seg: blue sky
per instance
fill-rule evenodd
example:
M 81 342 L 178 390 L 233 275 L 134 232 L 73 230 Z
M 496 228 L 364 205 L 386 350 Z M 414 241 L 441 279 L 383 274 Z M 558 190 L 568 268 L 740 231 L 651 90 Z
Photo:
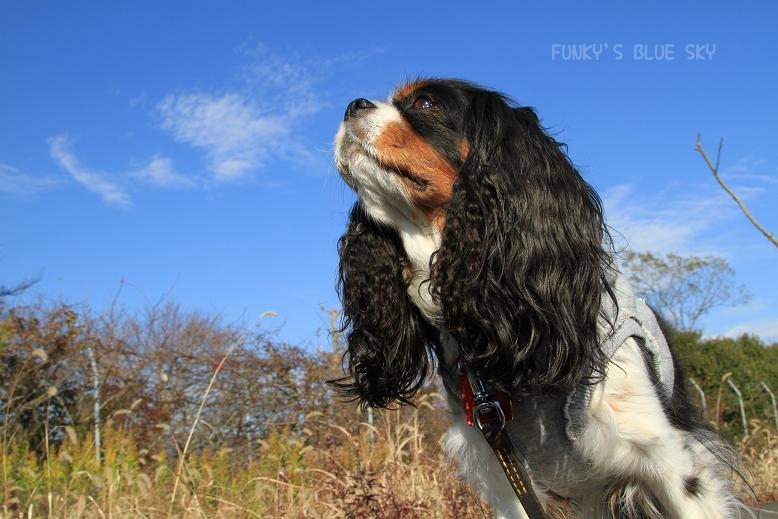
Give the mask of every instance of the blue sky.
M 332 167 L 332 140 L 347 102 L 356 97 L 381 98 L 405 79 L 428 75 L 462 77 L 496 88 L 537 109 L 545 125 L 569 145 L 571 158 L 604 198 L 609 223 L 621 234 L 620 241 L 637 250 L 720 255 L 729 261 L 754 298 L 745 306 L 715 310 L 701 324 L 709 336 L 749 331 L 778 341 L 778 266 L 775 248 L 755 231 L 716 184 L 693 148 L 698 131 L 711 154 L 723 136 L 722 172 L 765 226 L 778 232 L 778 90 L 775 86 L 778 72 L 778 3 L 642 3 L 488 2 L 397 2 L 373 8 L 361 3 L 287 2 L 52 2 L 29 1 L 0 3 L 0 285 L 38 278 L 39 282 L 16 303 L 43 297 L 104 309 L 115 300 L 132 311 L 163 300 L 177 301 L 186 309 L 221 314 L 227 322 L 256 324 L 261 313 L 272 309 L 278 316 L 261 320 L 263 328 L 277 329 L 282 339 L 312 348 L 326 344 L 329 319 L 320 309 L 339 306 L 335 292 L 336 244 L 354 198 Z M 569 59 L 571 46 L 589 45 L 586 59 Z

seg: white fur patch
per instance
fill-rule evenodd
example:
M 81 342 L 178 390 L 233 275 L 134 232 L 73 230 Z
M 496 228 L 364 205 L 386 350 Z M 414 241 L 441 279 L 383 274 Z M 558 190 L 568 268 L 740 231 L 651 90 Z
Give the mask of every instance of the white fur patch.
M 429 262 L 432 255 L 440 246 L 440 233 L 424 214 L 409 202 L 410 198 L 405 185 L 396 174 L 386 169 L 375 159 L 376 153 L 372 146 L 374 141 L 388 125 L 402 121 L 402 116 L 393 104 L 377 101 L 371 101 L 377 108 L 341 124 L 335 139 L 335 158 L 340 170 L 355 178 L 351 183 L 369 214 L 378 221 L 396 229 L 402 240 L 406 253 L 414 268 L 409 293 L 414 302 L 428 318 L 434 319 L 438 310 L 429 291 Z
M 447 432 L 445 440 L 445 447 L 450 456 L 458 461 L 460 465 L 460 474 L 490 503 L 498 519 L 528 519 L 494 453 L 479 430 L 466 424 L 462 415 L 457 415 L 454 422 Z M 538 493 L 541 503 L 545 503 L 545 494 Z
M 592 472 L 591 477 L 605 481 L 642 481 L 660 501 L 670 516 L 679 519 L 720 519 L 736 517 L 729 482 L 720 474 L 721 462 L 691 434 L 673 427 L 665 415 L 649 377 L 644 358 L 636 342 L 630 338 L 616 353 L 609 367 L 607 378 L 596 388 L 590 407 L 590 421 L 576 447 L 591 464 Z M 700 487 L 696 495 L 690 495 L 684 485 L 694 479 Z

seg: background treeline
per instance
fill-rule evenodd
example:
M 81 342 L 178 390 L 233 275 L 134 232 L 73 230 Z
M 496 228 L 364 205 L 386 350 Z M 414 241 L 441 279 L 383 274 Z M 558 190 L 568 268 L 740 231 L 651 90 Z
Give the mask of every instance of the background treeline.
M 136 316 L 119 311 L 96 315 L 87 308 L 64 305 L 7 306 L 0 303 L 0 409 L 2 444 L 2 517 L 355 517 L 375 518 L 469 516 L 482 506 L 447 465 L 436 443 L 445 429 L 442 401 L 430 386 L 420 397 L 419 408 L 388 414 L 386 421 L 376 414 L 374 427 L 363 423 L 367 419 L 355 404 L 337 400 L 324 381 L 340 375 L 340 353 L 309 351 L 282 342 L 263 329 L 229 325 L 217 318 L 183 311 L 173 303 L 154 307 Z
M 708 419 L 719 427 L 729 437 L 739 439 L 744 435 L 737 395 L 727 382 L 732 381 L 742 393 L 747 420 L 759 420 L 775 428 L 776 420 L 770 396 L 764 385 L 772 392 L 778 392 L 778 344 L 765 344 L 755 336 L 744 335 L 737 338 L 715 338 L 701 339 L 699 332 L 677 332 L 673 339 L 673 346 L 690 381 L 695 381 L 705 394 Z M 703 404 L 696 388 L 691 383 L 689 388 L 692 401 L 702 408 Z
M 423 517 L 482 516 L 484 505 L 455 477 L 438 444 L 447 422 L 445 405 L 433 381 L 419 397 L 417 409 L 405 408 L 398 412 L 375 414 L 373 426 L 354 404 L 339 401 L 324 382 L 341 374 L 337 340 L 316 352 L 283 343 L 260 327 L 229 325 L 214 317 L 180 310 L 175 304 L 156 305 L 137 315 L 115 310 L 98 315 L 87 308 L 64 305 L 9 306 L 0 301 L 0 411 L 2 432 L 2 513 L 4 517 Z M 706 393 L 709 419 L 735 438 L 751 466 L 760 500 L 778 496 L 778 451 L 771 406 L 761 385 L 778 386 L 778 347 L 761 343 L 756 337 L 702 340 L 696 332 L 677 333 L 677 350 L 690 375 Z M 737 401 L 723 380 L 727 372 L 742 391 L 748 408 L 749 435 L 743 435 Z

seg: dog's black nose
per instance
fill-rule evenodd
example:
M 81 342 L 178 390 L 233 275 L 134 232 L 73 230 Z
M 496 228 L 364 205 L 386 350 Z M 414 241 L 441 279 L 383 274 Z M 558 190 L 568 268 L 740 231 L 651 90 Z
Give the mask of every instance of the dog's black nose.
M 357 98 L 349 103 L 345 112 L 344 117 L 344 121 L 356 115 L 359 111 L 368 109 L 377 108 L 374 104 L 368 100 L 363 98 Z

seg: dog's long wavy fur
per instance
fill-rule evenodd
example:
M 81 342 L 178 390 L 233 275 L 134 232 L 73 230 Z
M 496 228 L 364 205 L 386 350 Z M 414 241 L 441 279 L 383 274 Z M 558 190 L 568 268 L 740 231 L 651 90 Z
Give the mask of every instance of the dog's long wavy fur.
M 350 397 L 359 399 L 363 404 L 383 409 L 395 401 L 407 403 L 425 381 L 430 371 L 431 353 L 436 350 L 437 344 L 432 327 L 424 320 L 410 300 L 405 272 L 409 265 L 396 232 L 375 223 L 358 203 L 352 210 L 348 229 L 339 242 L 340 265 L 338 286 L 343 304 L 343 327 L 341 331 L 346 333 L 348 348 L 345 354 L 350 376 L 333 382 L 334 386 Z
M 432 263 L 432 289 L 442 308 L 445 326 L 460 345 L 463 362 L 490 375 L 503 389 L 546 388 L 568 390 L 586 377 L 601 375 L 606 362 L 597 343 L 596 323 L 600 309 L 599 297 L 611 259 L 602 246 L 606 232 L 599 197 L 574 169 L 561 145 L 543 131 L 532 108 L 511 108 L 501 94 L 462 84 L 472 99 L 474 116 L 466 129 L 474 150 L 462 165 L 451 197 L 441 247 Z M 338 387 L 374 407 L 383 407 L 395 400 L 405 400 L 417 390 L 428 371 L 428 350 L 436 349 L 436 339 L 407 295 L 407 268 L 411 268 L 395 231 L 372 220 L 358 202 L 352 211 L 349 226 L 341 241 L 339 286 L 348 337 L 347 363 L 353 378 L 337 382 Z
M 442 349 L 439 330 L 445 330 L 458 345 L 460 361 L 488 376 L 495 385 L 514 394 L 568 394 L 577 384 L 594 384 L 604 379 L 609 361 L 600 347 L 597 326 L 604 296 L 616 301 L 607 280 L 614 268 L 614 257 L 600 199 L 572 165 L 564 146 L 543 129 L 533 109 L 516 105 L 500 93 L 458 80 L 435 80 L 422 83 L 425 92 L 446 108 L 445 112 L 422 115 L 392 99 L 414 130 L 444 155 L 458 172 L 445 207 L 445 223 L 440 232 L 440 246 L 426 266 L 428 288 L 440 314 L 424 315 L 409 292 L 412 278 L 425 269 L 409 260 L 396 229 L 372 216 L 361 197 L 354 207 L 338 247 L 340 258 L 339 285 L 348 344 L 344 359 L 349 375 L 332 382 L 340 391 L 366 405 L 383 408 L 395 402 L 408 403 L 423 384 Z M 703 422 L 689 401 L 681 369 L 677 368 L 672 399 L 657 395 L 672 426 L 689 433 L 730 467 L 738 467 L 735 451 Z M 600 517 L 664 517 L 668 513 L 640 481 L 613 480 L 596 507 Z M 463 156 L 455 151 L 462 148 L 459 138 L 465 139 L 468 152 Z

